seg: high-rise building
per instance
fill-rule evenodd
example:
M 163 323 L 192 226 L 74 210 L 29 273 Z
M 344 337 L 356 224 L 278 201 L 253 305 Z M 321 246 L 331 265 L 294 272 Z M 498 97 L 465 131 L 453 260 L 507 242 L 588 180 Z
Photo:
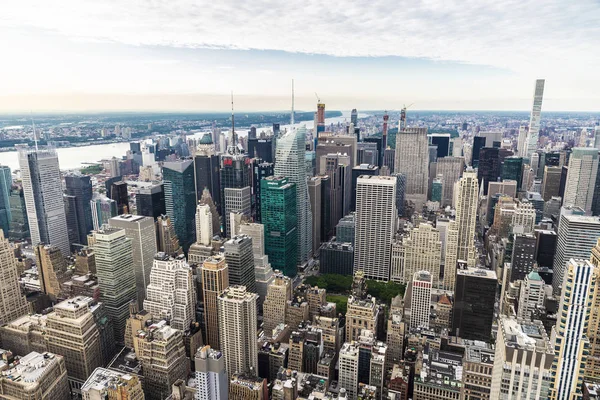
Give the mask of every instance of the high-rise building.
M 108 315 L 111 319 L 115 340 L 120 343 L 124 340 L 124 336 L 126 321 L 129 316 L 129 304 L 133 299 L 137 299 L 136 290 L 136 282 L 133 259 L 133 255 L 131 239 L 127 237 L 124 229 L 107 228 L 93 232 L 88 238 L 88 243 L 95 253 L 97 277 L 101 295 L 101 300 L 104 304 Z
M 589 354 L 585 368 L 585 375 L 586 381 L 597 381 L 600 377 L 600 296 L 598 292 L 598 288 L 596 288 L 593 303 L 591 307 L 591 312 L 590 319 L 588 323 L 586 335 L 590 343 Z M 590 263 L 594 266 L 594 270 L 597 271 L 600 267 L 600 239 L 592 249 L 590 260 Z
M 132 400 L 144 400 L 144 394 L 139 377 L 134 374 L 129 374 L 111 369 L 101 368 L 96 368 L 90 376 L 86 380 L 81 389 L 82 394 L 84 399 L 88 400 L 97 399 Z
M 261 180 L 261 196 L 262 220 L 265 230 L 265 248 L 274 269 L 278 269 L 288 276 L 294 277 L 297 272 L 297 256 L 299 236 L 298 221 L 298 212 L 294 213 L 298 206 L 297 186 L 290 179 L 281 177 L 269 177 Z
M 437 175 L 442 176 L 443 186 L 443 198 L 441 204 L 443 206 L 452 205 L 452 202 L 454 190 L 454 184 L 459 180 L 462 175 L 464 167 L 464 157 L 444 157 L 437 160 L 436 171 Z
M 580 259 L 588 258 L 590 251 L 595 245 L 600 235 L 600 221 L 597 217 L 584 216 L 582 209 L 562 207 L 561 212 L 558 229 L 558 235 L 553 267 L 553 278 L 552 283 L 553 289 L 553 293 L 558 296 L 561 292 L 563 285 L 563 280 L 567 263 L 571 258 Z
M 410 328 L 428 328 L 431 311 L 431 294 L 434 281 L 432 274 L 428 271 L 418 271 L 413 274 L 406 297 L 411 302 L 404 307 L 410 310 Z
M 408 234 L 403 237 L 398 239 L 398 243 L 396 243 L 399 260 L 394 262 L 391 272 L 391 279 L 397 282 L 408 284 L 415 274 L 420 271 L 428 271 L 431 275 L 433 287 L 438 286 L 440 276 L 441 250 L 442 244 L 439 230 L 426 223 L 420 223 L 418 226 L 410 230 Z
M 346 390 L 347 398 L 350 400 L 357 400 L 357 395 L 359 376 L 359 345 L 355 342 L 347 342 L 343 344 L 339 354 L 339 378 L 338 382 L 340 386 Z
M 280 324 L 285 322 L 285 318 L 287 306 L 287 302 L 292 299 L 292 282 L 288 277 L 277 271 L 274 276 L 274 281 L 268 286 L 267 293 L 263 306 L 263 315 L 264 323 L 263 328 L 267 336 L 271 337 L 274 329 Z
M 484 195 L 487 195 L 488 185 L 489 182 L 497 181 L 501 174 L 501 165 L 499 153 L 499 149 L 494 147 L 483 147 L 480 152 L 479 161 L 477 171 L 479 186 L 483 183 Z
M 146 298 L 143 303 L 144 309 L 151 314 L 154 320 L 159 320 L 163 319 L 170 322 L 170 326 L 181 331 L 187 330 L 195 320 L 196 298 L 196 289 L 192 271 L 182 254 L 174 258 L 164 253 L 157 253 L 149 277 L 149 283 L 146 290 Z
M 273 175 L 274 171 L 274 164 L 271 162 L 263 162 L 261 158 L 253 159 L 252 190 L 253 202 L 253 210 L 255 217 L 255 221 L 260 222 L 262 221 L 261 198 L 261 183 L 262 179 Z
M 530 321 L 534 315 L 538 315 L 539 312 L 544 311 L 545 291 L 546 284 L 536 271 L 531 271 L 524 279 L 521 285 L 519 297 L 517 317 L 522 320 Z
M 321 177 L 317 176 L 308 178 L 308 185 L 309 197 L 311 206 L 312 226 L 313 245 L 312 250 L 314 255 L 318 254 L 322 239 L 321 235 L 322 227 L 323 205 L 322 197 L 323 198 L 322 182 Z
M 436 146 L 436 158 L 439 159 L 449 156 L 450 140 L 450 134 L 429 134 L 428 137 L 432 145 Z
M 380 175 L 378 166 L 371 164 L 361 164 L 352 168 L 351 185 L 351 193 L 353 193 L 352 199 L 351 210 L 354 211 L 356 210 L 356 197 L 357 181 L 359 177 L 369 175 L 373 176 Z M 337 221 L 333 225 L 337 224 Z
M 18 360 L 18 363 L 11 363 L 3 372 L 0 382 L 0 392 L 4 399 L 17 400 L 27 400 L 31 399 L 42 400 L 67 400 L 71 398 L 64 359 L 62 355 L 45 352 L 41 354 L 37 352 L 31 352 Z
M 542 190 L 541 194 L 544 200 L 544 201 L 548 201 L 553 197 L 559 196 L 560 184 L 562 172 L 562 168 L 553 166 L 545 166 L 544 170 L 543 179 Z
M 535 85 L 533 102 L 529 126 L 529 128 L 525 142 L 526 153 L 523 157 L 531 158 L 532 154 L 538 149 L 538 139 L 540 128 L 541 111 L 543 98 L 545 79 L 537 79 Z
M 354 269 L 364 271 L 365 275 L 371 279 L 386 281 L 390 279 L 390 253 L 391 243 L 395 230 L 397 210 L 394 206 L 396 199 L 396 178 L 387 176 L 367 176 L 358 177 L 356 196 L 357 196 L 356 229 L 354 247 Z
M 254 257 L 251 237 L 244 235 L 238 235 L 233 237 L 223 245 L 225 258 L 229 271 L 229 282 L 230 286 L 237 285 L 241 285 L 245 287 L 248 292 L 256 293 L 256 284 L 254 264 Z
M 166 211 L 172 222 L 181 246 L 185 254 L 195 239 L 195 227 L 196 195 L 193 160 L 182 160 L 173 162 L 165 162 L 162 169 L 164 185 Z
M 473 139 L 473 144 L 471 157 L 471 161 L 470 165 L 474 168 L 477 168 L 479 163 L 480 153 L 481 149 L 485 147 L 486 145 L 486 137 L 479 136 L 475 136 Z M 468 157 L 466 157 L 467 159 L 468 161 Z M 490 146 L 491 148 L 491 143 Z
M 163 182 L 158 184 L 153 184 L 149 186 L 140 187 L 136 197 L 136 206 L 138 215 L 150 217 L 156 219 L 162 215 L 166 214 L 164 186 Z
M 557 319 L 558 323 L 553 327 L 552 336 L 555 346 L 555 355 L 552 373 L 554 380 L 551 385 L 551 392 L 550 399 L 563 400 L 581 398 L 584 374 L 590 347 L 590 343 L 587 334 L 590 317 L 600 278 L 600 270 L 587 260 L 570 258 L 567 263 L 564 275 L 561 299 Z
M 0 229 L 0 282 L 2 289 L 0 293 L 0 323 L 8 323 L 28 313 L 29 307 L 26 298 L 22 295 L 19 283 L 19 275 L 13 250 L 5 236 L 4 232 Z
M 186 354 L 182 332 L 167 325 L 166 321 L 160 321 L 134 333 L 134 347 L 136 355 L 141 364 L 144 375 L 144 391 L 146 400 L 163 400 L 171 394 L 172 386 L 177 380 L 187 380 L 190 364 Z
M 90 205 L 92 216 L 93 226 L 94 230 L 98 230 L 102 228 L 102 226 L 108 223 L 109 219 L 113 217 L 118 215 L 116 202 L 108 197 L 101 195 L 95 195 L 93 199 L 90 201 Z
M 19 164 L 21 171 L 22 181 L 32 245 L 36 245 L 40 243 L 50 244 L 59 247 L 63 254 L 70 255 L 70 248 L 65 210 L 63 199 L 62 185 L 57 152 L 51 148 L 36 150 L 25 147 L 19 147 Z
M 42 292 L 48 295 L 53 302 L 60 298 L 64 298 L 62 295 L 62 290 L 61 286 L 68 280 L 69 276 L 67 269 L 67 263 L 59 248 L 54 246 L 40 244 L 34 248 L 36 259 L 36 263 Z
M 232 237 L 238 233 L 233 229 L 232 222 L 232 214 L 240 214 L 250 220 L 252 211 L 252 198 L 251 187 L 249 186 L 242 188 L 225 188 L 223 192 L 224 214 L 224 224 L 226 231 L 226 237 Z
M 95 368 L 99 367 L 103 364 L 100 336 L 94 317 L 90 309 L 93 299 L 86 297 L 77 297 L 62 302 L 54 306 L 54 311 L 47 316 L 46 337 L 49 352 L 64 355 L 71 389 L 78 392 L 85 380 L 91 375 Z
M 256 374 L 244 374 L 241 373 L 237 374 L 233 374 L 229 383 L 229 399 L 234 400 L 238 399 L 243 400 L 249 399 L 256 400 L 267 400 L 269 393 L 268 385 L 266 379 L 254 375 Z
M 494 306 L 496 299 L 497 281 L 497 277 L 495 272 L 488 270 L 473 268 L 457 269 L 455 296 L 452 316 L 451 327 L 452 334 L 460 337 L 464 339 L 488 341 L 490 340 L 494 315 Z
M 124 229 L 126 237 L 131 238 L 134 272 L 135 270 L 137 299 L 138 305 L 142 305 L 146 295 L 146 288 L 149 283 L 154 256 L 157 252 L 156 231 L 154 217 L 136 216 L 128 214 L 123 214 L 109 220 L 109 227 Z
M 550 340 L 541 322 L 517 319 L 513 317 L 500 316 L 495 353 L 490 359 L 493 364 L 491 388 L 488 399 L 507 398 L 522 398 L 526 393 L 526 398 L 545 399 L 549 397 L 552 378 L 552 364 L 554 360 L 554 353 L 553 344 Z
M 445 238 L 442 242 L 444 243 L 444 263 L 443 282 L 442 286 L 444 290 L 450 290 L 454 292 L 456 280 L 456 270 L 458 259 L 458 254 L 459 232 L 457 221 L 449 221 L 444 233 Z
M 197 391 L 195 398 L 203 400 L 220 400 L 228 397 L 228 386 L 227 375 L 224 362 L 223 353 L 214 349 L 207 345 L 198 349 L 194 358 L 195 368 L 195 379 Z
M 307 178 L 305 170 L 305 152 L 306 128 L 303 126 L 296 129 L 292 129 L 280 137 L 277 142 L 276 155 L 276 160 L 274 175 L 288 178 L 290 183 L 294 183 L 296 186 L 297 242 L 298 248 L 297 254 L 298 264 L 306 263 L 312 255 L 312 222 L 307 182 Z M 270 259 L 274 263 L 274 256 Z
M 0 229 L 4 231 L 6 237 L 10 236 L 9 235 L 10 228 L 12 217 L 11 218 L 10 194 L 12 186 L 12 177 L 10 168 L 7 166 L 0 165 Z
M 581 207 L 587 214 L 591 213 L 594 190 L 598 168 L 598 150 L 593 148 L 573 148 L 571 154 L 563 201 L 563 206 L 570 206 Z
M 196 191 L 196 200 L 200 202 L 204 189 L 207 189 L 218 207 L 220 203 L 221 194 L 220 181 L 220 169 L 219 156 L 215 154 L 214 147 L 208 135 L 204 135 L 199 144 L 194 160 L 195 185 Z
M 206 332 L 205 339 L 206 343 L 215 349 L 220 349 L 219 336 L 219 326 L 217 302 L 218 297 L 229 285 L 228 267 L 224 257 L 220 255 L 217 255 L 204 260 L 201 269 L 201 278 L 203 294 L 204 310 L 204 319 Z
M 92 185 L 89 176 L 83 175 L 72 175 L 65 175 L 66 193 L 69 196 L 73 196 L 75 201 L 75 211 L 78 223 L 77 230 L 78 241 L 75 243 L 87 244 L 87 236 L 93 228 L 91 209 L 89 205 L 93 197 L 92 190 Z
M 319 251 L 319 259 L 320 263 L 319 268 L 320 273 L 325 274 L 337 274 L 349 276 L 353 275 L 354 270 L 353 266 L 354 260 L 354 248 L 351 242 L 345 242 L 334 240 L 328 241 L 330 242 L 323 243 Z
M 474 265 L 475 253 L 475 249 L 474 244 L 478 202 L 478 185 L 476 173 L 468 170 L 458 182 L 457 187 L 457 192 L 455 192 L 456 199 L 456 221 L 458 225 L 459 234 L 458 251 L 457 259 L 468 261 L 469 265 Z
M 265 253 L 265 242 L 264 225 L 257 223 L 248 223 L 240 225 L 240 234 L 249 236 L 252 240 L 253 253 L 255 268 L 255 274 L 257 294 L 259 294 L 259 310 L 262 314 L 262 305 L 266 296 L 268 287 L 273 281 L 273 271 L 268 257 Z
M 169 216 L 163 215 L 156 220 L 157 250 L 171 255 L 176 254 L 182 254 L 182 249 L 177 235 L 174 227 Z
M 462 392 L 464 400 L 491 400 L 490 394 L 492 382 L 492 372 L 494 364 L 495 354 L 493 349 L 480 343 L 469 344 L 465 348 L 465 355 L 463 361 L 463 383 Z
M 427 128 L 399 128 L 399 132 L 396 136 L 396 149 L 395 172 L 404 174 L 406 177 L 406 188 L 405 195 L 407 199 L 415 203 L 415 209 L 419 211 L 427 199 L 428 185 L 428 149 Z
M 250 174 L 251 171 L 250 160 L 246 155 L 240 154 L 231 154 L 228 153 L 220 155 L 220 182 L 221 192 L 220 197 L 221 201 L 217 204 L 219 212 L 225 219 L 226 217 L 224 213 L 225 209 L 224 201 L 225 195 L 224 190 L 227 188 L 235 188 L 240 189 L 246 187 L 250 187 L 252 184 Z M 229 235 L 229 233 L 225 231 L 225 235 Z
M 513 180 L 517 182 L 519 190 L 522 181 L 523 169 L 523 158 L 516 156 L 512 156 L 504 159 L 502 166 L 502 171 L 501 175 L 502 181 L 509 180 Z M 495 194 L 488 191 L 488 195 Z
M 27 217 L 27 213 L 23 190 L 20 186 L 14 185 L 11 189 L 9 199 L 11 218 L 9 231 L 4 235 L 12 240 L 20 241 L 29 237 L 29 226 Z
M 118 214 L 129 213 L 130 206 L 129 201 L 128 186 L 126 182 L 121 180 L 121 175 L 114 178 L 119 180 L 113 181 L 107 180 L 106 184 L 108 188 L 107 192 L 109 197 L 116 202 L 117 212 Z
M 229 377 L 235 374 L 254 371 L 255 374 L 258 370 L 257 325 L 257 304 L 258 294 L 247 292 L 245 286 L 230 286 L 219 295 L 217 299 L 219 320 L 219 338 L 225 362 L 225 368 Z
M 525 234 L 515 234 L 513 237 L 513 246 L 511 260 L 511 265 L 509 281 L 512 282 L 525 279 L 528 274 L 533 271 L 535 262 L 536 242 L 536 237 L 530 233 Z

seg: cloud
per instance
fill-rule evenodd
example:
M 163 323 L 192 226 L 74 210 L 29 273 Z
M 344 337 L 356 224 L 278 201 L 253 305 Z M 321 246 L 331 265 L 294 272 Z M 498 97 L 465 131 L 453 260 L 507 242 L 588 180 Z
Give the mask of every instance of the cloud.
M 322 54 L 344 57 L 357 56 L 399 56 L 491 66 L 535 75 L 549 73 L 589 74 L 593 78 L 600 65 L 597 49 L 600 42 L 600 4 L 595 0 L 562 1 L 494 0 L 359 0 L 355 1 L 291 0 L 219 1 L 195 0 L 19 0 L 3 5 L 0 17 L 0 27 L 41 29 L 79 40 L 103 41 L 143 46 L 168 46 L 172 47 L 277 50 L 299 53 Z

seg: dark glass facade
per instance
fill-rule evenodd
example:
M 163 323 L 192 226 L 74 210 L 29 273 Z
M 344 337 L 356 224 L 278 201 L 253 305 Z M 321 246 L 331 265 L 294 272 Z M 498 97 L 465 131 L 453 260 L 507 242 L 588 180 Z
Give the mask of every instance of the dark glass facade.
M 353 276 L 353 266 L 354 252 L 351 243 L 346 243 L 334 241 L 330 241 L 322 245 L 320 249 L 320 265 L 319 269 L 321 274 L 337 274 L 349 276 Z
M 520 190 L 522 181 L 523 167 L 523 157 L 506 157 L 502 165 L 502 180 L 515 180 L 517 183 L 517 190 Z
M 109 194 L 109 198 L 116 202 L 118 215 L 123 214 L 129 213 L 129 198 L 127 190 L 127 183 L 123 181 L 119 181 L 111 184 Z
M 484 195 L 487 195 L 488 187 L 489 182 L 496 182 L 500 176 L 501 172 L 501 166 L 499 156 L 499 149 L 492 147 L 485 147 L 481 149 L 479 156 L 478 169 L 478 182 L 480 187 L 483 181 L 484 189 Z
M 66 195 L 74 197 L 73 202 L 74 211 L 76 214 L 77 223 L 76 232 L 77 241 L 74 243 L 87 244 L 87 236 L 93 227 L 92 217 L 90 203 L 93 195 L 92 188 L 92 184 L 89 176 L 66 175 L 65 177 L 66 191 Z M 67 219 L 69 219 L 69 215 L 67 215 Z
M 148 187 L 141 188 L 136 196 L 136 202 L 137 214 L 150 217 L 156 219 L 161 215 L 166 214 L 164 186 L 163 184 L 159 184 Z
M 496 299 L 497 283 L 496 275 L 490 271 L 471 268 L 467 270 L 457 270 L 456 284 L 455 289 L 455 300 L 452 317 L 452 335 L 460 337 L 464 339 L 489 341 L 491 337 L 492 325 L 494 314 L 494 307 Z
M 193 161 L 189 160 L 165 163 L 163 170 L 163 177 L 165 193 L 165 203 L 167 214 L 170 217 L 181 246 L 186 254 L 189 246 L 195 242 L 195 227 L 196 197 L 194 171 Z
M 256 158 L 253 160 L 252 181 L 253 181 L 252 190 L 252 198 L 253 202 L 252 206 L 254 213 L 256 222 L 261 222 L 261 187 L 260 183 L 262 179 L 273 175 L 274 171 L 274 164 L 271 162 L 264 162 L 261 158 Z
M 197 202 L 201 199 L 204 188 L 208 188 L 212 198 L 220 213 L 221 196 L 220 179 L 220 171 L 219 156 L 215 155 L 196 155 L 194 159 L 195 176 L 196 198 Z

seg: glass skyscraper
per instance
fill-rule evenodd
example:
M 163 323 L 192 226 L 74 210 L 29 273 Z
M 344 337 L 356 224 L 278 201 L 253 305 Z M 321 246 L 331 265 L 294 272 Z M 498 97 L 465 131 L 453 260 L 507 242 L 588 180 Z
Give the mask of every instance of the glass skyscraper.
M 8 237 L 9 229 L 10 229 L 11 215 L 10 204 L 9 200 L 12 183 L 11 171 L 9 167 L 0 165 L 0 227 L 4 232 L 6 237 Z
M 165 162 L 163 166 L 163 175 L 166 211 L 174 226 L 175 232 L 185 253 L 195 241 L 195 223 L 196 201 L 194 166 L 193 161 L 188 159 L 171 162 Z

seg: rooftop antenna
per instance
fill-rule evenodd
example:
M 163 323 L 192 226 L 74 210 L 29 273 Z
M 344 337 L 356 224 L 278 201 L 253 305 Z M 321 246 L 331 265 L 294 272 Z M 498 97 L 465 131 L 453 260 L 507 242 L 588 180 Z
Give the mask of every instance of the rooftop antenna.
M 30 117 L 32 122 L 33 132 L 33 136 L 35 145 L 36 153 L 38 150 L 38 144 L 36 131 L 35 127 L 35 123 L 31 112 L 30 110 Z
M 233 146 L 235 147 L 237 144 L 235 132 L 234 117 L 234 108 L 233 95 L 233 91 L 231 91 L 231 108 L 232 112 L 231 116 L 232 128 L 232 136 Z
M 292 78 L 291 85 L 292 83 L 291 89 L 292 87 L 292 98 L 291 115 L 291 125 L 294 125 L 295 121 L 294 120 L 294 81 Z

